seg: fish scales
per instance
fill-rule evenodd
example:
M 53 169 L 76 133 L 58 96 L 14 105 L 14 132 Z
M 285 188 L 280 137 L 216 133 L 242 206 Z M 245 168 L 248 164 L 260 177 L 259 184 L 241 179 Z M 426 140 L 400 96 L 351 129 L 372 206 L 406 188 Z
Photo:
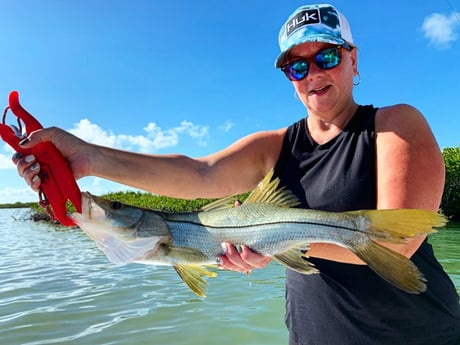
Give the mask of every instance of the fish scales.
M 196 248 L 206 254 L 211 261 L 215 261 L 215 257 L 222 254 L 221 242 L 227 242 L 239 245 L 245 244 L 255 251 L 266 256 L 271 256 L 278 252 L 282 252 L 299 243 L 327 242 L 342 245 L 353 240 L 357 240 L 364 236 L 365 228 L 361 231 L 356 230 L 356 224 L 359 219 L 349 217 L 342 214 L 335 214 L 335 217 L 324 222 L 325 213 L 302 209 L 284 208 L 281 213 L 279 207 L 265 204 L 243 204 L 242 206 L 227 210 L 204 212 L 199 214 L 191 213 L 174 213 L 162 215 L 171 232 L 174 245 Z M 335 231 L 339 227 L 345 231 L 339 232 Z M 362 224 L 366 223 L 366 219 L 361 219 Z

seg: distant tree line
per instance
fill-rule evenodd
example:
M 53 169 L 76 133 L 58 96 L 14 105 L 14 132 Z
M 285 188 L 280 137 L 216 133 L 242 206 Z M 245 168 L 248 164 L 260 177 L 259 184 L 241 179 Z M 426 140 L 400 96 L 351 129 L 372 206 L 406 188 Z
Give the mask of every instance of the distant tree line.
M 442 199 L 441 208 L 444 214 L 453 220 L 460 220 L 460 145 L 459 147 L 449 148 L 444 148 L 442 152 L 443 154 L 446 170 L 446 178 L 444 191 Z

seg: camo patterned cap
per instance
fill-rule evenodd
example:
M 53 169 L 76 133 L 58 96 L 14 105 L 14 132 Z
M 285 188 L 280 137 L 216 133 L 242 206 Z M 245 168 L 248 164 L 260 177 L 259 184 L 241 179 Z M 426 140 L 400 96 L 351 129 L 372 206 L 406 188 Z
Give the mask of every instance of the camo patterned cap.
M 321 42 L 342 45 L 346 44 L 353 45 L 353 40 L 350 27 L 346 18 L 330 4 L 318 4 L 302 6 L 295 10 L 289 17 L 286 22 L 281 28 L 279 35 L 279 44 L 281 52 L 275 62 L 275 67 L 280 68 L 284 63 L 290 49 L 297 45 L 308 42 Z

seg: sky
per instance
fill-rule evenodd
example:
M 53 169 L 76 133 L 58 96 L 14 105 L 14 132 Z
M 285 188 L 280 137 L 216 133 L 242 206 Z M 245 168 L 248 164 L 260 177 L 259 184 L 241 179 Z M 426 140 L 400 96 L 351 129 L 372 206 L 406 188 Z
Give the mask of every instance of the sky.
M 210 154 L 253 132 L 285 127 L 307 115 L 304 106 L 295 98 L 293 86 L 273 64 L 279 52 L 278 33 L 285 20 L 296 8 L 309 2 L 290 0 L 194 0 L 161 1 L 157 0 L 0 0 L 0 42 L 0 102 L 6 107 L 10 91 L 18 90 L 22 105 L 46 127 L 55 126 L 68 130 L 87 141 L 131 151 L 160 154 L 177 153 L 198 157 Z M 412 104 L 424 114 L 441 148 L 460 146 L 460 0 L 399 1 L 338 0 L 332 2 L 347 18 L 351 26 L 354 42 L 358 47 L 358 67 L 362 82 L 353 90 L 357 103 L 384 106 L 400 103 Z M 37 196 L 18 175 L 10 159 L 14 151 L 0 141 L 0 203 L 36 201 Z M 129 188 L 94 177 L 86 177 L 78 181 L 80 188 L 98 194 Z M 16 122 L 10 112 L 6 119 L 8 125 Z

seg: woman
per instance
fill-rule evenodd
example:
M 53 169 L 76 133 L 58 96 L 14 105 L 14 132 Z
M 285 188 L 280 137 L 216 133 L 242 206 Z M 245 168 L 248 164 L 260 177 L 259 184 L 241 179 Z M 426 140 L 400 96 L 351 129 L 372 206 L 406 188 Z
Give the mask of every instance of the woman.
M 292 82 L 298 96 L 307 109 L 308 117 L 286 128 L 251 134 L 221 151 L 199 159 L 176 155 L 143 155 L 89 144 L 57 128 L 49 128 L 32 133 L 22 144 L 26 149 L 44 141 L 52 141 L 67 159 L 76 178 L 93 175 L 156 193 L 181 198 L 215 198 L 252 190 L 272 167 L 285 186 L 295 192 L 305 208 L 333 211 L 364 209 L 416 208 L 438 211 L 444 184 L 444 169 L 442 156 L 428 124 L 416 109 L 408 105 L 395 105 L 379 108 L 357 105 L 352 96 L 354 80 L 358 76 L 357 53 L 348 23 L 343 15 L 330 5 L 301 6 L 288 19 L 281 29 L 279 39 L 281 51 L 276 64 Z M 417 237 L 402 245 L 385 245 L 412 259 L 427 278 L 427 291 L 418 295 L 407 294 L 387 283 L 375 274 L 349 250 L 330 244 L 311 244 L 308 254 L 321 273 L 307 276 L 288 270 L 286 284 L 286 323 L 290 330 L 290 344 L 457 344 L 460 340 L 460 313 L 458 299 L 454 286 L 435 258 L 425 237 Z M 245 247 L 239 252 L 230 244 L 226 244 L 226 253 L 221 258 L 221 267 L 242 272 L 264 267 L 270 260 Z M 39 164 L 30 156 L 21 158 L 16 155 L 14 159 L 20 173 L 35 191 L 40 187 Z

